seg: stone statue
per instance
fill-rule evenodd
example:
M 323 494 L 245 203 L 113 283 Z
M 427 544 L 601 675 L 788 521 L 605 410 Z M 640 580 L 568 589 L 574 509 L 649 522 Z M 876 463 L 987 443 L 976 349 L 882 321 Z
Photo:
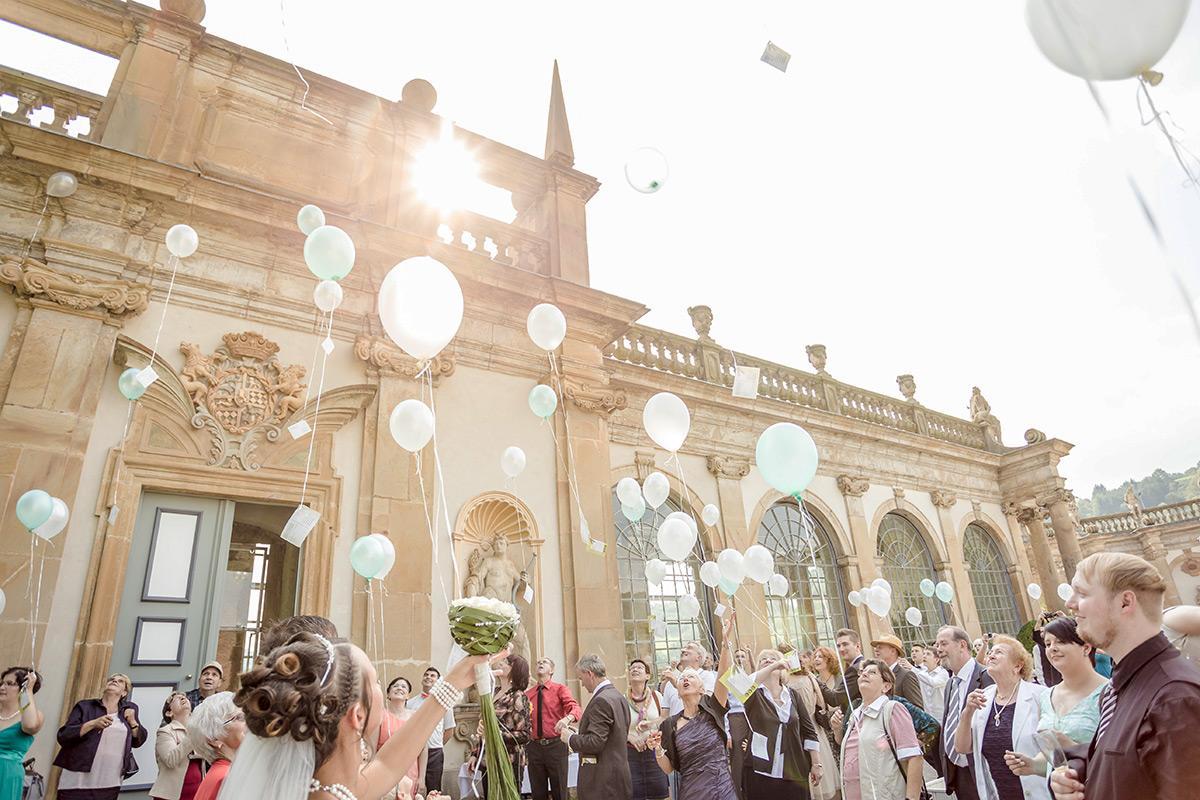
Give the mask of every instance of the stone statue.
M 897 376 L 896 380 L 901 393 L 907 402 L 916 404 L 915 396 L 916 386 L 914 377 L 910 374 Z
M 1123 503 L 1134 517 L 1137 523 L 1141 525 L 1144 509 L 1136 492 L 1135 492 L 1133 483 L 1131 480 L 1123 497 Z
M 710 307 L 703 305 L 689 307 L 687 311 L 691 319 L 695 331 L 700 341 L 712 341 L 710 334 L 711 327 L 713 320 L 713 313 Z
M 978 387 L 973 387 L 969 407 L 972 421 L 982 426 L 986 435 L 998 443 L 1002 443 L 1000 422 L 991 412 L 991 408 Z
M 821 344 L 806 345 L 806 352 L 810 364 L 819 376 L 827 376 L 826 368 L 827 354 L 825 345 Z
M 474 549 L 468 557 L 468 575 L 464 583 L 465 596 L 483 596 L 518 605 L 518 595 L 528 584 L 528 574 L 507 557 L 508 539 L 498 534 L 492 540 L 487 553 L 483 545 Z M 522 621 L 513 640 L 513 652 L 526 658 L 530 659 L 530 648 L 525 626 Z

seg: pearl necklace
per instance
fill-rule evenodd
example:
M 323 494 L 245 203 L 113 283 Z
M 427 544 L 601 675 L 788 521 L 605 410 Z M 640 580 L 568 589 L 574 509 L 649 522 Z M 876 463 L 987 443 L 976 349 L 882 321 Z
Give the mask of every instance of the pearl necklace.
M 354 794 L 346 787 L 340 784 L 322 785 L 315 778 L 310 781 L 309 788 L 309 794 L 320 791 L 328 793 L 338 800 L 358 800 Z
M 18 710 L 12 714 L 7 716 L 0 715 L 0 721 L 7 721 L 13 719 L 21 713 L 21 709 L 19 707 Z

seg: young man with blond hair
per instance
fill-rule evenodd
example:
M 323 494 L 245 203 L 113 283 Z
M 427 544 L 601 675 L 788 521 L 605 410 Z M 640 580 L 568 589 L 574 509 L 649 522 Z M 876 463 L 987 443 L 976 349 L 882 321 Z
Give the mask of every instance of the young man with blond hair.
M 1193 800 L 1200 783 L 1200 670 L 1172 647 L 1162 631 L 1164 579 L 1148 561 L 1132 555 L 1106 552 L 1092 555 L 1078 564 L 1067 606 L 1075 614 L 1079 636 L 1109 654 L 1116 664 L 1110 685 L 1101 696 L 1099 726 L 1091 742 L 1067 750 L 1069 767 L 1053 772 L 1050 785 L 1057 800 L 1125 800 L 1129 798 L 1154 798 L 1158 800 Z

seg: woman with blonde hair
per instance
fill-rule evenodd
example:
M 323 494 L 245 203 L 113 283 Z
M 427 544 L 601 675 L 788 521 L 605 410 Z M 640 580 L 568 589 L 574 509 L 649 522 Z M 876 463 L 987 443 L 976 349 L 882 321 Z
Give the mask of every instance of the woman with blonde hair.
M 138 767 L 132 751 L 146 741 L 148 734 L 140 722 L 137 705 L 128 700 L 133 684 L 127 675 L 115 673 L 110 675 L 99 698 L 80 700 L 72 709 L 65 724 L 58 731 L 57 738 L 61 748 L 54 761 L 63 771 L 58 784 L 58 797 L 64 800 L 116 800 L 124 779 L 136 773 Z
M 1041 714 L 1041 697 L 1047 689 L 1031 682 L 1032 657 L 1020 642 L 1012 637 L 1000 635 L 992 637 L 992 644 L 987 656 L 987 672 L 994 682 L 991 686 L 971 692 L 968 696 L 953 741 L 954 752 L 971 756 L 976 786 L 980 789 L 980 796 L 997 800 L 1051 800 L 1045 777 L 1018 774 L 1014 769 L 1022 769 L 1021 755 L 1035 757 L 1041 752 L 1035 739 Z

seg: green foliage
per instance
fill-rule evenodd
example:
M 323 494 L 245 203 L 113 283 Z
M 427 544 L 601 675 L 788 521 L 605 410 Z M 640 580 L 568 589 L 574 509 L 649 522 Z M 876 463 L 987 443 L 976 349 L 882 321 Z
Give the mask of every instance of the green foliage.
M 1091 498 L 1079 500 L 1079 517 L 1100 516 L 1125 512 L 1124 498 L 1127 488 L 1132 483 L 1143 507 L 1148 508 L 1192 499 L 1200 497 L 1200 462 L 1197 465 L 1181 473 L 1169 473 L 1162 469 L 1157 469 L 1148 476 L 1138 481 L 1127 481 L 1112 489 L 1099 484 L 1094 487 Z

